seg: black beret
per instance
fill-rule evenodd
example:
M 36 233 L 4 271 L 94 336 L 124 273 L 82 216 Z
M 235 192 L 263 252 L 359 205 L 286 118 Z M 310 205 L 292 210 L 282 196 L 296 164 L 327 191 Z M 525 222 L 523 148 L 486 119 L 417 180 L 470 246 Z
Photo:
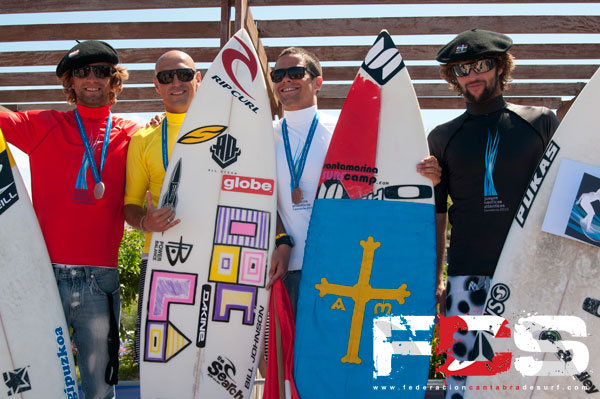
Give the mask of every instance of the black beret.
M 81 67 L 92 63 L 101 62 L 106 62 L 110 64 L 115 65 L 119 63 L 119 58 L 115 49 L 107 43 L 100 41 L 91 40 L 79 43 L 66 53 L 58 64 L 56 70 L 57 77 L 61 77 L 66 71 Z
M 511 39 L 506 35 L 491 31 L 477 29 L 473 29 L 461 33 L 439 50 L 435 60 L 441 63 L 446 63 L 463 61 L 476 59 L 495 54 L 503 54 L 511 48 L 513 43 Z

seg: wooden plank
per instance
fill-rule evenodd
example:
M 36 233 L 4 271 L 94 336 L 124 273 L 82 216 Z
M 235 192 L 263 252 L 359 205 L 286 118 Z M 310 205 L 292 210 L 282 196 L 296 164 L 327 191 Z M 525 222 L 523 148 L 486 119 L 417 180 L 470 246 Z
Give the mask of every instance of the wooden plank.
M 61 89 L 33 89 L 31 90 L 0 90 L 0 104 L 38 101 L 40 102 L 63 101 L 65 100 L 65 96 Z M 159 99 L 161 98 L 156 92 L 154 87 L 125 87 L 122 93 L 119 94 L 118 99 L 122 100 Z
M 476 26 L 480 28 L 512 33 L 596 33 L 600 31 L 600 16 L 466 16 L 462 17 L 421 17 L 375 18 L 306 19 L 298 20 L 264 20 L 257 23 L 261 38 L 284 37 L 296 37 L 300 31 L 303 37 L 332 36 L 360 36 L 367 35 L 376 36 L 380 30 L 385 28 L 392 34 L 455 34 Z M 221 22 L 216 21 L 140 22 L 99 23 L 43 24 L 29 25 L 10 25 L 0 26 L 0 36 L 3 42 L 59 40 L 111 40 L 127 38 L 135 39 L 198 38 L 214 38 L 221 27 L 221 39 L 223 39 L 223 23 L 230 20 L 230 8 L 222 5 L 221 10 L 222 15 Z M 231 1 L 222 0 L 223 5 Z M 235 25 L 236 32 L 241 25 Z
M 447 34 L 456 34 L 474 27 L 513 34 L 522 33 L 540 34 L 545 33 L 595 33 L 600 32 L 600 16 L 462 16 L 460 17 L 401 17 L 316 19 L 262 20 L 256 21 L 262 38 L 295 37 L 301 32 L 302 37 L 334 36 L 356 36 L 371 35 L 375 37 L 382 29 L 387 29 L 391 35 Z
M 270 101 L 271 111 L 273 118 L 276 114 L 282 117 L 282 111 L 281 107 L 275 99 L 273 89 L 273 85 L 269 77 L 270 72 L 270 68 L 264 46 L 263 45 L 260 39 L 259 34 L 250 9 L 248 8 L 245 15 L 244 27 L 245 27 L 248 33 L 256 51 L 259 59 L 262 73 L 265 80 L 268 95 Z
M 116 113 L 160 112 L 164 111 L 164 107 L 161 101 L 120 101 L 110 109 Z M 465 109 L 464 99 L 457 97 L 420 97 L 418 99 L 421 109 Z M 507 101 L 518 104 L 545 106 L 551 109 L 557 109 L 561 106 L 562 102 L 560 97 L 506 97 Z M 12 111 L 24 111 L 34 109 L 55 109 L 61 111 L 73 109 L 73 106 L 65 103 L 43 104 L 38 103 L 36 104 L 6 104 L 3 106 Z M 343 104 L 343 99 L 326 98 L 319 100 L 319 109 L 327 109 L 340 110 Z
M 221 0 L 221 10 L 220 33 L 220 47 L 223 48 L 231 36 L 231 26 L 230 22 L 231 18 L 231 0 Z
M 251 0 L 250 2 L 251 6 L 272 5 L 344 5 L 365 4 L 365 1 L 349 0 L 325 0 L 321 1 L 309 0 Z M 376 4 L 452 4 L 459 3 L 458 6 L 461 4 L 481 4 L 483 0 L 464 0 L 460 1 L 454 0 L 378 0 Z M 598 3 L 598 0 L 567 0 L 563 1 L 553 0 L 526 0 L 525 3 Z M 485 3 L 495 4 L 508 3 L 515 3 L 515 0 L 485 0 Z
M 0 66 L 43 66 L 48 65 L 55 66 L 64 55 L 65 51 L 43 51 L 21 52 L 3 52 L 0 58 Z M 172 48 L 144 48 L 142 49 L 118 49 L 118 51 L 121 63 L 155 63 L 160 56 L 167 51 L 172 50 Z M 190 47 L 186 48 L 177 48 L 187 53 L 193 58 L 195 62 L 212 62 L 218 53 L 220 48 L 214 47 Z
M 537 60 L 550 59 L 596 59 L 600 58 L 600 44 L 594 43 L 564 44 L 561 43 L 557 44 L 522 44 L 514 45 L 511 49 L 511 53 L 518 59 L 533 59 Z M 321 61 L 353 61 L 362 60 L 370 48 L 370 46 L 305 46 L 305 48 L 315 53 Z M 397 47 L 405 60 L 434 60 L 436 55 L 442 45 L 399 45 Z M 274 59 L 285 47 L 267 47 L 266 50 L 270 60 Z
M 420 109 L 465 109 L 465 101 L 460 97 L 420 97 L 418 98 Z M 561 104 L 561 97 L 506 97 L 506 100 L 515 104 L 545 106 L 551 109 L 557 109 Z M 329 98 L 325 99 L 320 99 L 318 104 L 320 109 L 341 109 L 344 101 L 343 99 L 338 99 Z
M 132 22 L 110 23 L 81 23 L 59 24 L 19 25 L 12 25 L 0 26 L 0 37 L 3 42 L 26 41 L 69 40 L 100 40 L 133 39 L 214 38 L 219 30 L 219 21 L 201 21 L 187 22 L 179 21 L 177 22 Z
M 529 60 L 562 59 L 600 59 L 600 44 L 596 43 L 578 44 L 517 44 L 510 50 L 517 59 Z M 35 66 L 56 65 L 65 53 L 64 51 L 20 51 L 16 52 L 3 52 L 0 58 L 0 66 Z M 321 61 L 361 61 L 369 50 L 371 46 L 305 46 L 305 48 L 315 53 Z M 122 63 L 154 63 L 158 57 L 172 48 L 156 48 L 130 49 L 117 49 Z M 405 60 L 434 60 L 441 45 L 401 45 L 397 47 Z M 188 53 L 197 62 L 212 62 L 218 53 L 219 48 L 213 47 L 189 47 L 179 49 Z M 279 46 L 264 47 L 269 61 L 275 60 L 278 54 L 287 47 Z
M 48 0 L 41 1 L 29 0 L 3 0 L 0 6 L 0 13 L 28 13 L 49 12 L 114 10 L 137 9 L 177 8 L 200 7 L 215 7 L 219 6 L 219 0 L 205 0 L 201 1 L 193 0 L 169 0 L 168 3 L 163 0 L 129 0 L 125 1 L 119 0 Z
M 129 9 L 148 9 L 200 7 L 220 7 L 220 0 L 169 0 L 168 3 L 163 0 L 51 0 L 38 1 L 31 0 L 3 0 L 0 6 L 0 13 L 29 13 L 48 12 L 114 10 Z M 342 5 L 365 4 L 365 1 L 347 0 L 323 0 L 319 1 L 309 0 L 249 0 L 251 6 L 303 5 Z M 464 0 L 460 1 L 452 0 L 378 0 L 377 4 L 452 4 L 456 3 L 471 4 L 479 4 L 482 0 Z M 598 3 L 598 0 L 564 0 L 560 3 Z M 514 3 L 514 0 L 488 0 L 484 2 L 493 4 Z M 527 0 L 527 3 L 557 3 L 557 0 Z
M 296 37 L 300 31 L 303 37 L 332 36 L 376 36 L 380 30 L 385 28 L 392 34 L 455 34 L 476 26 L 480 28 L 512 33 L 596 33 L 600 31 L 600 16 L 466 16 L 462 17 L 421 17 L 375 18 L 306 19 L 298 20 L 262 20 L 257 23 L 261 38 L 286 37 Z M 113 40 L 118 39 L 215 38 L 220 28 L 223 41 L 223 21 L 230 21 L 229 7 L 221 6 L 222 15 L 221 22 L 216 21 L 140 22 L 98 23 L 43 24 L 29 25 L 10 25 L 0 26 L 0 36 L 3 42 L 59 40 Z M 229 3 L 229 0 L 222 0 L 223 4 Z M 236 25 L 235 32 L 240 28 Z
M 579 83 L 514 83 L 509 86 L 508 90 L 504 90 L 506 95 L 517 96 L 576 96 L 586 84 L 581 82 Z M 449 85 L 442 83 L 415 83 L 414 86 L 417 96 L 422 97 L 434 97 L 457 96 L 456 92 L 449 89 Z M 350 88 L 350 84 L 324 84 L 318 94 L 319 98 L 346 98 Z
M 512 75 L 514 79 L 589 79 L 600 65 L 574 65 L 518 65 Z M 23 86 L 60 85 L 59 81 L 54 72 L 18 72 L 16 73 L 0 73 L 0 86 Z M 326 82 L 343 80 L 352 81 L 358 72 L 359 66 L 346 66 L 342 67 L 323 67 L 323 76 Z M 441 80 L 438 66 L 406 66 L 412 80 Z M 128 84 L 151 84 L 154 74 L 153 70 L 129 70 L 129 76 Z M 206 69 L 200 69 L 202 76 L 205 77 Z M 264 62 L 259 50 L 257 50 L 262 63 Z
M 586 84 L 582 83 L 513 83 L 505 93 L 506 95 L 515 96 L 576 96 Z M 14 103 L 36 101 L 44 102 L 49 101 L 61 101 L 65 98 L 61 89 L 26 89 L 22 90 L 0 90 L 0 103 Z M 448 85 L 444 83 L 414 83 L 416 95 L 422 97 L 457 97 L 456 93 L 450 90 Z M 148 100 L 160 98 L 153 87 L 130 87 L 126 86 L 119 96 L 119 100 Z M 351 84 L 325 84 L 319 92 L 318 97 L 323 99 L 327 98 L 344 99 L 348 93 Z
M 164 112 L 164 106 L 161 100 L 155 100 L 153 101 L 120 101 L 114 106 L 110 108 L 113 113 L 128 113 L 151 112 Z M 45 109 L 51 109 L 59 111 L 68 111 L 74 109 L 74 105 L 65 103 L 39 103 L 37 104 L 13 104 L 5 105 L 5 107 L 14 112 L 21 111 Z
M 235 17 L 234 32 L 236 32 L 242 28 L 246 26 L 247 15 L 248 9 L 248 5 L 247 0 L 235 0 Z
M 596 71 L 600 66 L 599 64 L 592 65 L 564 64 L 562 65 L 517 65 L 512 74 L 513 79 L 589 79 Z M 325 81 L 346 80 L 353 80 L 358 70 L 359 66 L 347 66 L 343 67 L 323 67 L 323 76 Z M 441 79 L 439 66 L 424 66 L 408 65 L 407 69 L 412 80 L 437 80 Z

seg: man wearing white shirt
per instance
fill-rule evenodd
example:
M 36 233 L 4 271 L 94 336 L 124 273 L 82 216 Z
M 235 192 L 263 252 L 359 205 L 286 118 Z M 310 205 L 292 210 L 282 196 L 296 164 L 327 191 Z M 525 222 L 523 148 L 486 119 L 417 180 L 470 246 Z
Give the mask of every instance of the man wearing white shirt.
M 267 289 L 281 276 L 290 298 L 292 309 L 295 314 L 306 237 L 310 218 L 322 167 L 335 126 L 337 118 L 318 111 L 317 102 L 317 94 L 323 83 L 321 66 L 316 56 L 305 49 L 293 47 L 282 50 L 271 73 L 276 98 L 282 103 L 285 118 L 274 122 L 278 187 L 278 211 L 276 248 L 273 254 Z M 436 184 L 439 180 L 441 172 L 435 157 L 428 157 L 417 166 L 419 173 L 431 179 Z
M 296 304 L 304 251 L 304 246 L 313 204 L 322 167 L 337 119 L 329 115 L 317 111 L 317 93 L 323 82 L 321 66 L 315 55 L 301 48 L 291 47 L 281 53 L 271 74 L 276 98 L 283 104 L 284 118 L 274 122 L 278 187 L 278 216 L 276 247 L 273 257 L 269 287 L 275 279 L 283 275 L 283 281 L 289 295 L 294 315 L 296 310 Z

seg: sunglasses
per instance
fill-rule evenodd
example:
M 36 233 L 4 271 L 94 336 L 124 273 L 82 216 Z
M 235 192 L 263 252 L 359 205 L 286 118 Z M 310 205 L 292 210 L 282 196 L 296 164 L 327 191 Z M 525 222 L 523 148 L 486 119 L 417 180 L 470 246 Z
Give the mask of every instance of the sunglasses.
M 304 78 L 306 71 L 313 77 L 317 76 L 305 67 L 299 66 L 292 66 L 294 67 L 277 69 L 271 71 L 270 76 L 273 83 L 277 83 L 281 82 L 284 78 L 286 74 L 290 77 L 288 78 L 295 80 Z
M 187 82 L 191 81 L 194 77 L 196 73 L 196 71 L 190 68 L 181 68 L 183 69 L 178 69 L 164 70 L 157 73 L 156 77 L 157 81 L 161 84 L 169 84 L 173 82 L 175 74 L 180 82 Z
M 96 78 L 102 79 L 110 77 L 116 71 L 115 68 L 109 65 L 87 65 L 82 67 L 73 69 L 72 74 L 74 77 L 81 78 L 87 78 L 92 70 Z
M 457 64 L 452 66 L 453 71 L 456 77 L 463 77 L 468 76 L 471 70 L 478 74 L 487 72 L 494 68 L 496 64 L 495 59 L 491 58 L 487 58 L 485 59 L 481 59 L 472 63 L 464 64 Z

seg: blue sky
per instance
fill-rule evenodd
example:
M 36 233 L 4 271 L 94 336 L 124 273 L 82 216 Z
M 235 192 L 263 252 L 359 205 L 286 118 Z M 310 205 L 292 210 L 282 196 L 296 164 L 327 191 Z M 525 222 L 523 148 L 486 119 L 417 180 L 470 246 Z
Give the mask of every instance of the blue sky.
M 452 4 L 372 5 L 356 6 L 285 6 L 251 7 L 255 20 L 268 19 L 359 17 L 381 17 L 489 15 L 600 15 L 600 3 L 548 4 L 520 4 L 466 4 L 459 7 Z M 0 15 L 0 25 L 101 22 L 176 21 L 220 20 L 220 8 L 200 8 L 198 9 L 179 9 L 81 12 L 37 14 L 33 13 Z M 117 48 L 172 47 L 219 46 L 217 39 L 158 39 L 156 40 L 111 40 L 110 43 Z M 370 45 L 373 41 L 373 37 L 354 37 L 338 37 L 316 38 L 296 37 L 277 39 L 263 39 L 264 44 L 277 46 L 298 45 L 314 45 L 326 40 L 328 44 L 347 45 Z M 527 35 L 506 33 L 511 36 L 515 43 L 600 43 L 600 34 Z M 24 42 L 0 43 L 0 52 L 24 50 L 67 50 L 75 44 L 71 41 Z M 392 35 L 396 44 L 444 44 L 451 39 L 453 35 Z M 423 110 L 422 115 L 427 132 L 439 124 L 459 114 L 461 110 Z M 54 70 L 55 66 L 45 67 L 0 67 L 0 72 Z M 16 157 L 25 179 L 28 180 L 28 163 L 25 156 L 17 153 Z M 147 121 L 150 114 L 126 114 L 125 117 L 141 122 Z M 130 69 L 152 69 L 154 64 L 125 64 Z M 434 60 L 422 60 L 418 61 L 407 61 L 407 64 L 424 65 L 436 65 Z M 516 60 L 517 67 L 528 62 Z M 207 68 L 209 64 L 198 63 L 198 67 Z M 569 60 L 561 60 L 556 63 L 569 63 Z M 344 64 L 359 66 L 358 62 Z M 599 59 L 584 62 L 598 63 Z

